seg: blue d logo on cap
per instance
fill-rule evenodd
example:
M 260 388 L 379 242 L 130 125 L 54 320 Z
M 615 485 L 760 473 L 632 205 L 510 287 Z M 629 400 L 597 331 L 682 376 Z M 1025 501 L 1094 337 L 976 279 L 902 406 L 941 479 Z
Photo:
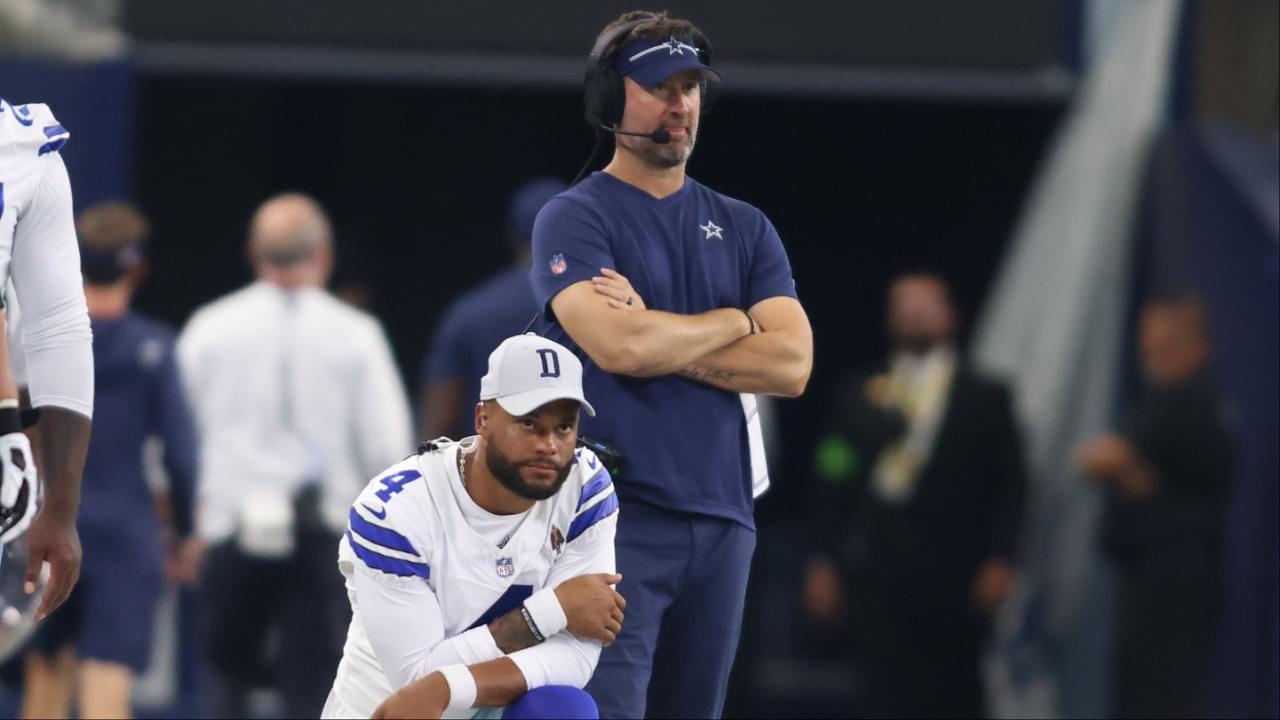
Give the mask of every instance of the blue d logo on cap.
M 588 415 L 594 415 L 595 411 L 585 397 L 582 389 L 583 369 L 581 361 L 567 348 L 549 339 L 529 333 L 506 338 L 489 356 L 488 371 L 481 379 L 480 400 L 495 400 L 506 411 L 515 416 L 524 415 L 549 402 L 564 399 L 575 400 Z

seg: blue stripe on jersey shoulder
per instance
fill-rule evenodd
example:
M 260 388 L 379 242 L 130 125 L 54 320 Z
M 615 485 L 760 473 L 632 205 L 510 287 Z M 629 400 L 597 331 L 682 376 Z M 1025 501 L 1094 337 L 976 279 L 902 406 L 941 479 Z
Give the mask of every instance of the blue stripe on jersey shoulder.
M 361 517 L 353 507 L 349 513 L 349 522 L 351 530 L 369 542 L 397 551 L 416 555 L 420 555 L 407 538 L 401 534 L 390 529 L 373 524 Z
M 31 126 L 34 122 L 34 118 L 30 118 L 30 109 L 25 105 L 17 106 L 10 104 L 10 106 L 13 110 L 13 116 L 18 122 L 24 126 Z
M 588 501 L 612 485 L 610 473 L 602 467 L 601 470 L 586 483 L 581 493 L 580 500 L 575 509 L 575 512 L 579 511 Z
M 379 554 L 355 542 L 348 531 L 346 540 L 356 556 L 367 566 L 373 569 L 403 577 L 420 577 L 425 580 L 430 578 L 430 569 L 427 563 L 412 562 Z
M 611 495 L 574 519 L 570 527 L 566 542 L 571 542 L 592 526 L 617 511 L 619 507 L 617 493 Z
M 66 143 L 68 138 L 64 137 L 44 144 L 38 150 L 37 154 L 38 156 L 57 151 L 61 149 Z
M 68 134 L 68 131 L 60 124 L 54 124 L 56 125 L 47 126 L 42 129 L 47 138 L 52 138 L 57 135 Z

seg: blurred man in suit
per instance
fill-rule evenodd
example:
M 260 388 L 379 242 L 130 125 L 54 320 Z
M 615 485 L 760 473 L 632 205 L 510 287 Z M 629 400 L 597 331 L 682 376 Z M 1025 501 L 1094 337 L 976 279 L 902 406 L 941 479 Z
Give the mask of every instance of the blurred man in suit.
M 955 351 L 956 313 L 945 281 L 931 274 L 908 274 L 896 278 L 889 289 L 887 323 L 893 351 L 886 367 L 870 375 L 853 378 L 838 396 L 830 435 L 819 445 L 820 500 L 815 521 L 821 540 L 805 576 L 805 601 L 811 619 L 820 625 L 846 624 L 862 661 L 866 685 L 866 714 L 879 717 L 980 716 L 984 707 L 977 662 L 992 616 L 1012 585 L 1015 548 L 1022 517 L 1026 478 L 1019 433 L 1006 387 L 968 369 Z

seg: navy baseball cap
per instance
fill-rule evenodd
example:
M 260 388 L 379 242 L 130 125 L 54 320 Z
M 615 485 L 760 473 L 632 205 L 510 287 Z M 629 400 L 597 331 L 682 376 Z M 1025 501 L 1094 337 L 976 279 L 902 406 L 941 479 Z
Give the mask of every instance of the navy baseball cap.
M 627 43 L 614 54 L 613 65 L 617 72 L 643 86 L 650 87 L 657 85 L 679 72 L 693 69 L 698 70 L 706 77 L 713 80 L 720 80 L 720 75 L 703 62 L 699 49 L 690 42 L 679 40 L 674 35 L 665 40 L 642 38 Z

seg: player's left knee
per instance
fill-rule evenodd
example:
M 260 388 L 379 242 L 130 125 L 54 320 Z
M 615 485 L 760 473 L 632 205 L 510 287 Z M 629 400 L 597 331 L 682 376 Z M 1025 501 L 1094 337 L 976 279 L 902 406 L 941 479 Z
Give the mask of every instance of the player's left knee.
M 569 686 L 552 686 L 536 688 L 525 693 L 503 711 L 503 720 L 543 720 L 551 718 L 563 718 L 567 720 L 598 720 L 599 710 L 593 698 L 584 690 Z

